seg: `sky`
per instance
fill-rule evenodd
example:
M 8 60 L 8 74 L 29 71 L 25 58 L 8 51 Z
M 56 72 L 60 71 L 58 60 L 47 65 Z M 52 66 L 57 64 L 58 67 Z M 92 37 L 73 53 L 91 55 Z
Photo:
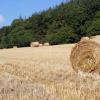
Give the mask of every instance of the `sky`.
M 13 20 L 20 17 L 21 15 L 24 19 L 25 17 L 27 18 L 33 14 L 33 13 L 38 12 L 45 10 L 46 10 L 51 7 L 55 7 L 55 6 L 60 4 L 61 2 L 65 2 L 69 0 L 0 0 L 0 28 L 3 26 L 10 25 Z

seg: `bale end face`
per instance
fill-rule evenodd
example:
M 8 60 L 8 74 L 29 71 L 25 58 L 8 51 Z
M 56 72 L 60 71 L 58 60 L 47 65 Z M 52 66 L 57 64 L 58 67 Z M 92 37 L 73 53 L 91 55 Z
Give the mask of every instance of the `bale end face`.
M 77 72 L 78 72 L 78 70 L 85 72 L 92 72 L 97 70 L 98 68 L 99 66 L 100 68 L 100 44 L 96 43 L 95 41 L 87 40 L 85 41 L 81 41 L 77 44 L 75 46 L 72 50 L 70 57 L 70 60 L 72 64 L 73 69 Z

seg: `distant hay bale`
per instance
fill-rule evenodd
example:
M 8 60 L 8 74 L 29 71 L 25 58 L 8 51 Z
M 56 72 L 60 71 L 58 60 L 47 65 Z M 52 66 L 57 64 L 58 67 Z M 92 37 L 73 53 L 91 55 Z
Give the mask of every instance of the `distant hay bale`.
M 17 46 L 13 46 L 13 48 L 19 48 Z
M 99 36 L 97 40 L 97 37 L 94 37 L 94 38 L 87 40 L 81 41 L 77 44 L 75 46 L 72 50 L 70 57 L 70 58 L 72 65 L 73 69 L 77 72 L 78 72 L 78 70 L 85 72 L 95 72 L 99 71 L 99 74 L 100 72 L 99 68 L 100 70 L 100 38 Z
M 100 35 L 98 35 L 90 37 L 90 40 L 93 41 L 94 41 L 100 44 Z
M 89 37 L 82 37 L 80 41 L 90 40 L 89 39 Z
M 47 42 L 48 43 L 44 43 L 44 46 L 47 46 L 51 45 Z
M 39 42 L 31 42 L 31 47 L 39 47 Z
M 44 44 L 39 44 L 39 47 L 42 47 L 43 45 Z

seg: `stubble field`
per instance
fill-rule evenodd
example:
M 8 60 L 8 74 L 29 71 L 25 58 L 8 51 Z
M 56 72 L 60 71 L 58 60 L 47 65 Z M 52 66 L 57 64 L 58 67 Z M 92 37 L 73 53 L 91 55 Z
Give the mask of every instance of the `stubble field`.
M 66 44 L 64 45 L 52 46 L 48 46 L 33 48 L 29 47 L 25 48 L 23 48 L 1 49 L 0 52 L 0 100 L 100 100 L 100 76 L 96 74 L 91 74 L 80 72 L 76 73 L 72 68 L 71 64 L 70 63 L 70 54 L 71 50 L 75 44 Z

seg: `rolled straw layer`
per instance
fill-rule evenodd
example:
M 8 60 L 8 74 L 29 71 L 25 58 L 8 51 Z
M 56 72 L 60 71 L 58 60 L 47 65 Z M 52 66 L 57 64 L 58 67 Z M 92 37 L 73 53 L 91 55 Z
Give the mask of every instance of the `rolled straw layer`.
M 77 44 L 75 46 L 72 50 L 70 58 L 72 65 L 73 69 L 77 72 L 78 72 L 78 70 L 86 72 L 96 72 L 96 71 L 98 72 L 100 68 L 100 43 L 98 41 L 100 40 L 100 38 L 98 38 L 99 40 L 96 41 L 96 38 L 98 37 L 94 37 L 94 38 L 87 40 L 81 41 Z

